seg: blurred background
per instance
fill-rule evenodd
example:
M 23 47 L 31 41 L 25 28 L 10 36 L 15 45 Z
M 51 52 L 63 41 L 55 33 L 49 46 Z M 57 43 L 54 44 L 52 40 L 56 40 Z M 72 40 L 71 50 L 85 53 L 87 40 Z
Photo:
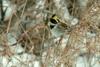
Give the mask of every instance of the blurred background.
M 0 0 L 0 67 L 100 67 L 100 19 L 100 0 Z M 51 17 L 55 14 L 58 18 L 59 16 L 59 22 L 61 22 L 56 24 L 55 23 L 54 28 L 51 29 L 50 26 L 52 22 L 50 22 Z M 66 24 L 69 28 L 67 29 L 65 28 Z M 63 22 L 64 22 L 64 24 L 60 23 Z

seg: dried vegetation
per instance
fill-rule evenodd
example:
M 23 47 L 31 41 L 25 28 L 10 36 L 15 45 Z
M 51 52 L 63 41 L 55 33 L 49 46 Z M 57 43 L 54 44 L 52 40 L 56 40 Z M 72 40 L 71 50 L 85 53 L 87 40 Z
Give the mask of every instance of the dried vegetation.
M 36 55 L 36 57 L 39 57 L 42 65 L 39 67 L 77 67 L 76 60 L 79 57 L 85 57 L 86 61 L 86 64 L 90 64 L 87 67 L 89 66 L 92 67 L 91 61 L 95 56 L 97 59 L 96 63 L 94 64 L 99 63 L 100 65 L 100 0 L 89 0 L 87 5 L 85 9 L 83 10 L 81 9 L 76 1 L 77 0 L 68 0 L 68 1 L 70 5 L 65 6 L 65 5 L 62 6 L 66 7 L 66 10 L 68 7 L 69 14 L 74 17 L 78 18 L 78 22 L 79 21 L 76 25 L 72 26 L 71 25 L 72 29 L 70 32 L 66 33 L 65 31 L 63 36 L 56 38 L 53 37 L 50 29 L 48 25 L 49 19 L 52 14 L 55 13 L 59 16 L 65 21 L 69 23 L 71 23 L 71 19 L 70 21 L 64 18 L 64 14 L 68 13 L 67 12 L 63 14 L 63 11 L 58 9 L 63 9 L 61 4 L 57 6 L 55 1 L 51 0 L 10 0 L 10 1 L 12 5 L 16 5 L 16 9 L 11 17 L 7 20 L 3 22 L 4 23 L 0 25 L 0 55 L 5 56 L 5 52 L 8 56 L 12 56 L 13 54 L 13 52 L 11 52 L 8 44 L 7 35 L 9 33 L 13 33 L 14 37 L 16 38 L 17 42 L 12 45 L 20 45 L 24 48 L 25 52 L 23 53 L 30 53 L 34 55 Z M 62 48 L 63 42 L 64 39 L 66 41 L 65 46 L 66 47 Z M 65 1 L 63 0 L 57 0 L 60 1 Z M 69 36 L 66 38 L 64 37 Z M 66 4 L 66 2 L 64 3 Z

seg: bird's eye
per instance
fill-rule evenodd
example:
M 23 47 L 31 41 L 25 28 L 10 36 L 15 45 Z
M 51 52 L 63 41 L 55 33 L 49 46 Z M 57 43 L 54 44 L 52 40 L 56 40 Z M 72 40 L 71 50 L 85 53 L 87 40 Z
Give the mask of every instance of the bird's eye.
M 55 19 L 51 18 L 50 21 L 51 23 L 56 24 L 57 24 L 57 21 Z

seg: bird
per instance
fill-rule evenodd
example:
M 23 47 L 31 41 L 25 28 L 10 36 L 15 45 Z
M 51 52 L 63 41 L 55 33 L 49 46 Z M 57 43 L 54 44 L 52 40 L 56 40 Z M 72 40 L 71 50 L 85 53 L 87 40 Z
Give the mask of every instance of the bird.
M 60 19 L 56 14 L 53 14 L 50 19 L 49 27 L 50 27 L 52 35 L 56 37 L 58 37 L 64 34 L 65 31 L 69 31 L 70 30 L 70 26 L 65 22 Z

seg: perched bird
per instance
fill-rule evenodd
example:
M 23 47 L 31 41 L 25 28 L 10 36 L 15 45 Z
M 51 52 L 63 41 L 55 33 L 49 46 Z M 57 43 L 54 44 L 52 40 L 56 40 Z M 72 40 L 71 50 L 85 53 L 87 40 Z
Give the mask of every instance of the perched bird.
M 49 27 L 50 27 L 52 35 L 55 35 L 53 36 L 58 37 L 62 35 L 62 33 L 63 35 L 65 31 L 69 31 L 70 30 L 70 26 L 65 22 L 64 22 L 55 14 L 54 13 L 50 19 Z

